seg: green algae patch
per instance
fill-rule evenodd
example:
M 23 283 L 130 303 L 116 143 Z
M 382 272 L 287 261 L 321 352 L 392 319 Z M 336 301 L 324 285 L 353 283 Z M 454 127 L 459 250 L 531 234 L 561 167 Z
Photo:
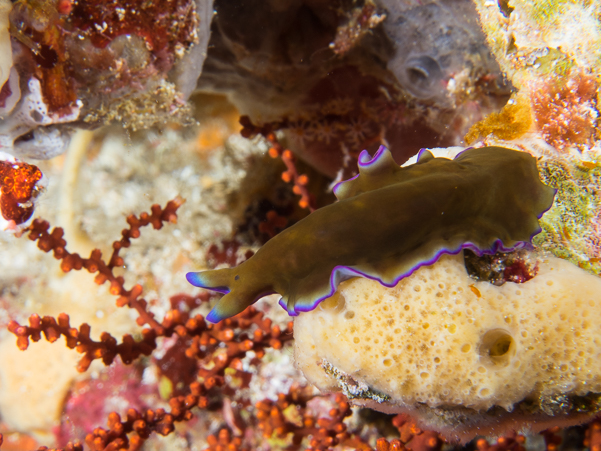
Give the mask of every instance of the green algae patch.
M 599 254 L 601 250 L 596 238 L 595 221 L 599 214 L 601 203 L 599 199 L 599 188 L 601 184 L 601 165 L 588 162 L 575 165 L 570 163 L 566 160 L 554 159 L 546 159 L 539 162 L 539 169 L 541 177 L 544 183 L 557 190 L 553 207 L 539 220 L 543 231 L 532 240 L 534 245 L 558 257 L 569 261 L 594 274 L 601 275 L 601 266 L 599 262 Z
M 522 3 L 530 6 L 531 16 L 535 21 L 541 25 L 554 21 L 557 15 L 564 12 L 565 7 L 572 5 L 578 5 L 584 7 L 588 7 L 592 4 L 592 0 L 535 0 Z
M 534 66 L 541 75 L 553 75 L 558 78 L 555 83 L 561 83 L 566 81 L 564 77 L 569 76 L 572 70 L 576 65 L 573 59 L 564 53 L 559 49 L 549 48 L 547 54 L 536 59 Z

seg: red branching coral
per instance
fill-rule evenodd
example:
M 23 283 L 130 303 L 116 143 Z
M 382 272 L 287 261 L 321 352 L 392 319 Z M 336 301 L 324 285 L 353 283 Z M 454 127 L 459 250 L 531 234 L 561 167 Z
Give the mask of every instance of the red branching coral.
M 397 439 L 394 439 L 389 442 L 384 438 L 379 438 L 376 443 L 376 451 L 405 451 L 407 448 L 403 445 L 401 441 Z
M 232 437 L 230 433 L 227 429 L 221 429 L 217 437 L 213 435 L 209 435 L 207 439 L 209 446 L 205 451 L 250 451 L 250 448 L 242 446 L 242 441 L 240 437 Z
M 590 424 L 588 429 L 585 434 L 584 446 L 590 449 L 590 451 L 601 451 L 601 419 L 597 419 Z
M 36 451 L 83 451 L 83 446 L 80 444 L 68 444 L 66 447 L 62 448 L 49 448 L 45 446 L 43 446 L 39 447 Z
M 316 397 L 304 387 L 293 386 L 287 395 L 280 394 L 277 401 L 263 400 L 255 406 L 257 411 L 256 415 L 259 420 L 259 427 L 265 438 L 284 438 L 291 435 L 291 444 L 288 449 L 293 450 L 299 448 L 304 438 L 309 437 L 309 450 L 316 451 L 328 450 L 338 445 L 358 450 L 372 450 L 368 443 L 358 434 L 349 429 L 344 420 L 352 414 L 347 398 L 341 394 L 334 395 L 335 408 L 330 409 L 327 416 L 318 418 L 311 414 L 307 404 L 312 399 Z M 423 431 L 406 415 L 398 415 L 391 420 L 393 425 L 398 431 L 400 438 L 389 441 L 383 438 L 378 439 L 376 443 L 376 451 L 382 451 L 403 450 L 408 449 L 416 451 L 439 451 L 444 443 L 438 434 L 432 431 Z
M 284 229 L 288 224 L 288 220 L 285 216 L 280 216 L 275 210 L 271 210 L 266 213 L 265 221 L 259 224 L 259 231 L 271 237 L 275 236 L 280 231 Z
M 211 245 L 207 251 L 206 258 L 210 267 L 214 268 L 220 264 L 227 264 L 230 266 L 236 266 L 249 258 L 255 253 L 249 249 L 243 255 L 239 255 L 240 244 L 234 237 L 234 239 L 222 241 L 219 245 L 215 243 Z
M 32 201 L 37 194 L 38 190 L 37 184 L 42 177 L 42 173 L 36 166 L 21 162 L 0 161 L 0 209 L 3 218 L 16 224 L 21 224 L 29 219 L 33 213 L 34 207 Z
M 271 146 L 269 150 L 269 154 L 272 158 L 276 158 L 280 157 L 286 166 L 287 170 L 282 173 L 282 180 L 288 183 L 293 183 L 293 192 L 301 197 L 298 203 L 301 208 L 306 208 L 311 211 L 315 211 L 315 199 L 308 191 L 306 186 L 309 181 L 308 177 L 304 174 L 298 174 L 295 163 L 295 158 L 293 154 L 290 150 L 284 148 L 279 142 L 273 130 L 287 127 L 287 121 L 276 123 L 268 124 L 262 127 L 255 126 L 248 116 L 241 116 L 240 123 L 243 127 L 241 135 L 247 138 L 261 134 L 267 139 Z
M 108 413 L 107 428 L 97 427 L 86 434 L 85 443 L 91 451 L 138 451 L 152 433 L 167 435 L 174 432 L 176 423 L 192 420 L 195 408 L 207 411 L 223 408 L 223 423 L 231 426 L 232 432 L 220 426 L 218 435 L 208 435 L 208 451 L 249 451 L 257 439 L 251 432 L 259 430 L 264 439 L 286 444 L 286 450 L 295 451 L 304 446 L 311 451 L 326 451 L 340 446 L 360 450 L 373 450 L 363 430 L 352 430 L 347 421 L 353 411 L 344 395 L 315 395 L 311 388 L 293 384 L 287 394 L 280 393 L 276 400 L 264 399 L 253 406 L 239 391 L 248 387 L 253 375 L 249 367 L 258 365 L 267 348 L 278 350 L 292 338 L 292 321 L 282 330 L 252 306 L 236 316 L 216 324 L 207 323 L 201 314 L 189 314 L 197 307 L 211 299 L 207 292 L 196 296 L 177 294 L 170 298 L 171 308 L 159 323 L 148 310 L 139 284 L 126 291 L 123 278 L 114 276 L 113 269 L 124 263 L 119 251 L 129 246 L 133 238 L 139 237 L 141 228 L 150 224 L 158 230 L 166 221 L 175 222 L 177 210 L 184 201 L 178 198 L 163 207 L 153 206 L 150 214 L 128 217 L 129 228 L 123 230 L 121 239 L 113 243 L 113 254 L 107 264 L 97 250 L 86 259 L 67 251 L 61 228 L 49 231 L 48 222 L 37 220 L 27 229 L 30 239 L 38 242 L 38 247 L 45 252 L 53 251 L 65 272 L 84 268 L 96 275 L 96 283 L 109 282 L 119 305 L 136 309 L 139 313 L 138 324 L 144 327 L 140 342 L 127 335 L 119 342 L 107 333 L 102 334 L 99 342 L 90 339 L 90 327 L 84 323 L 77 329 L 70 326 L 68 314 L 61 314 L 56 318 L 31 315 L 28 327 L 11 320 L 8 329 L 17 336 L 18 347 L 27 349 L 30 337 L 35 342 L 44 337 L 52 343 L 63 335 L 68 346 L 85 355 L 77 367 L 83 372 L 94 359 L 102 359 L 107 366 L 119 355 L 124 363 L 131 363 L 142 355 L 148 355 L 160 345 L 157 339 L 173 337 L 171 350 L 177 348 L 170 358 L 183 359 L 192 364 L 194 377 L 173 378 L 174 382 L 183 382 L 183 387 L 174 390 L 168 402 L 169 408 L 130 407 L 122 416 L 115 412 Z M 444 441 L 436 432 L 421 430 L 408 415 L 397 415 L 391 422 L 398 432 L 398 439 L 379 438 L 375 443 L 375 451 L 441 451 Z M 495 445 L 482 438 L 474 444 L 479 451 L 524 451 L 525 437 L 521 435 L 514 434 L 499 438 Z M 601 422 L 597 420 L 588 427 L 584 444 L 593 451 L 601 451 Z M 542 432 L 547 451 L 556 451 L 561 443 L 557 427 Z M 55 449 L 41 447 L 36 451 L 83 451 L 83 445 L 76 441 Z M 243 360 L 251 350 L 254 357 Z M 0 435 L 0 447 L 4 438 Z
M 38 447 L 35 451 L 84 451 L 82 445 L 80 444 L 69 444 L 69 445 L 63 448 L 49 448 L 45 446 Z M 3 442 L 3 436 L 0 432 L 0 447 L 2 446 Z
M 82 324 L 78 330 L 70 326 L 68 315 L 62 313 L 56 319 L 48 316 L 42 318 L 34 314 L 29 319 L 29 326 L 22 326 L 12 320 L 7 328 L 17 336 L 17 345 L 24 351 L 29 345 L 29 339 L 39 341 L 43 333 L 48 342 L 53 342 L 63 335 L 69 348 L 75 348 L 84 355 L 76 369 L 84 372 L 93 360 L 101 358 L 106 365 L 110 365 L 118 354 L 124 363 L 130 363 L 142 355 L 148 355 L 157 347 L 156 338 L 176 335 L 186 343 L 185 356 L 199 363 L 198 380 L 190 384 L 188 394 L 175 396 L 169 400 L 170 412 L 160 409 L 139 412 L 135 409 L 129 409 L 125 421 L 116 413 L 110 413 L 108 420 L 108 430 L 97 428 L 86 437 L 86 443 L 94 451 L 128 449 L 132 451 L 137 450 L 153 431 L 165 436 L 174 430 L 174 423 L 192 418 L 191 408 L 195 407 L 206 408 L 209 402 L 207 397 L 210 390 L 224 385 L 226 369 L 230 376 L 249 381 L 248 373 L 244 370 L 241 359 L 250 351 L 254 351 L 257 361 L 263 356 L 266 348 L 280 349 L 284 343 L 292 338 L 292 323 L 283 331 L 253 307 L 232 318 L 215 325 L 207 323 L 201 314 L 190 317 L 186 310 L 179 308 L 183 302 L 189 308 L 200 300 L 183 294 L 172 298 L 173 309 L 168 312 L 160 324 L 146 308 L 147 302 L 141 298 L 142 286 L 136 285 L 130 290 L 124 289 L 124 278 L 114 276 L 113 269 L 124 264 L 118 252 L 131 244 L 131 239 L 140 237 L 140 228 L 150 224 L 156 229 L 160 229 L 165 221 L 176 222 L 176 211 L 184 201 L 178 197 L 163 208 L 154 204 L 151 214 L 132 215 L 128 217 L 129 228 L 122 231 L 122 239 L 113 243 L 113 253 L 107 265 L 101 258 L 100 251 L 94 250 L 87 260 L 67 251 L 60 227 L 48 234 L 49 223 L 37 219 L 28 229 L 29 238 L 38 242 L 38 247 L 46 252 L 53 251 L 55 258 L 60 260 L 63 271 L 86 269 L 96 275 L 96 282 L 101 284 L 107 281 L 111 283 L 111 293 L 119 297 L 116 304 L 136 309 L 139 313 L 138 324 L 151 326 L 142 330 L 142 340 L 137 342 L 129 335 L 125 335 L 120 344 L 108 333 L 101 334 L 100 341 L 90 339 L 90 325 Z M 66 449 L 80 450 L 79 445 L 69 444 Z M 209 296 L 203 296 L 199 302 L 208 300 Z
M 53 429 L 57 446 L 66 446 L 70 440 L 77 439 L 82 440 L 99 425 L 104 425 L 108 416 L 118 405 L 122 409 L 135 409 L 142 412 L 154 406 L 152 404 L 157 398 L 158 386 L 143 379 L 147 367 L 139 361 L 131 365 L 126 365 L 118 361 L 112 365 L 99 371 L 91 377 L 75 381 L 70 390 L 63 407 L 59 428 Z M 188 394 L 188 388 L 194 380 L 190 380 L 179 394 Z M 121 410 L 119 414 L 125 414 L 127 410 Z
M 436 432 L 430 431 L 425 431 L 419 428 L 413 420 L 408 415 L 397 415 L 392 422 L 399 432 L 400 436 L 400 441 L 408 448 L 417 451 L 439 451 L 444 443 L 440 436 Z
M 142 291 L 141 286 L 137 285 L 125 295 L 118 298 L 117 305 L 122 306 L 127 304 L 123 299 L 130 299 L 130 304 L 136 302 L 138 312 L 144 313 L 138 319 L 138 323 L 148 324 L 154 327 L 142 329 L 143 339 L 137 343 L 131 335 L 125 335 L 120 345 L 109 333 L 103 333 L 99 342 L 90 339 L 90 326 L 83 323 L 78 330 L 69 326 L 69 316 L 63 313 L 56 318 L 48 316 L 41 318 L 36 314 L 29 316 L 29 326 L 21 326 L 15 320 L 9 323 L 8 329 L 17 336 L 17 346 L 24 351 L 29 345 L 29 337 L 35 342 L 40 341 L 42 332 L 48 342 L 55 342 L 61 335 L 65 336 L 67 346 L 85 355 L 78 365 L 78 372 L 86 371 L 93 360 L 101 358 L 106 365 L 110 365 L 118 354 L 124 363 L 130 363 L 141 355 L 149 355 L 156 347 L 156 337 L 161 336 L 171 336 L 174 332 L 181 337 L 193 338 L 185 353 L 187 357 L 201 360 L 212 354 L 218 344 L 226 344 L 225 352 L 219 353 L 205 363 L 211 370 L 201 368 L 198 375 L 205 380 L 205 388 L 223 384 L 223 375 L 226 368 L 232 368 L 239 372 L 240 365 L 239 358 L 248 351 L 252 349 L 258 357 L 262 357 L 265 347 L 281 348 L 283 342 L 291 339 L 292 323 L 290 322 L 286 331 L 281 331 L 278 325 L 271 327 L 271 320 L 263 318 L 263 314 L 251 307 L 241 314 L 218 324 L 207 324 L 201 314 L 189 319 L 188 314 L 176 309 L 170 310 L 160 324 L 153 319 L 151 313 L 146 310 L 146 300 L 138 299 Z M 234 328 L 247 329 L 252 325 L 258 326 L 250 338 L 242 334 L 236 342 Z M 119 287 L 124 291 L 122 279 Z
M 235 317 L 216 325 L 206 323 L 201 314 L 191 318 L 176 309 L 168 312 L 162 323 L 165 332 L 164 336 L 169 336 L 174 333 L 183 338 L 191 339 L 185 353 L 188 358 L 195 358 L 200 364 L 197 381 L 190 384 L 187 395 L 174 396 L 169 400 L 170 412 L 159 409 L 140 412 L 135 409 L 128 410 L 126 419 L 122 421 L 119 415 L 112 413 L 108 419 L 108 430 L 97 428 L 86 437 L 86 442 L 92 450 L 97 451 L 127 448 L 131 451 L 138 450 L 153 431 L 164 436 L 174 431 L 174 422 L 187 421 L 192 418 L 191 408 L 198 407 L 204 410 L 209 404 L 209 393 L 212 389 L 224 386 L 226 369 L 232 377 L 243 377 L 246 373 L 242 368 L 241 360 L 247 352 L 253 350 L 258 359 L 263 356 L 265 348 L 270 347 L 280 349 L 284 343 L 292 338 L 291 332 L 292 322 L 284 332 L 277 326 L 272 326 L 270 321 L 252 307 Z M 243 331 L 250 330 L 252 326 L 258 326 L 250 336 Z
M 309 444 L 309 450 L 322 451 L 337 445 L 352 447 L 356 449 L 371 449 L 364 441 L 348 432 L 344 419 L 352 414 L 348 401 L 345 396 L 341 394 L 336 395 L 334 400 L 337 407 L 330 409 L 326 418 L 316 418 L 307 412 L 307 404 L 314 396 L 303 387 L 293 386 L 287 395 L 280 394 L 277 401 L 264 400 L 256 404 L 257 411 L 256 415 L 259 421 L 259 427 L 265 438 L 273 437 L 283 439 L 292 434 L 292 443 L 289 449 L 298 449 L 304 437 L 310 437 Z M 296 409 L 295 417 L 300 418 L 298 422 L 292 421 L 286 411 L 291 407 Z
M 538 128 L 547 142 L 559 149 L 574 146 L 580 148 L 590 145 L 594 136 L 598 117 L 596 98 L 598 85 L 592 77 L 585 74 L 579 74 L 570 77 L 566 82 L 559 79 L 551 79 L 541 88 L 533 89 L 532 98 L 532 107 Z
M 154 229 L 161 229 L 164 222 L 177 222 L 176 210 L 185 202 L 180 197 L 168 202 L 164 209 L 157 205 L 151 207 L 152 214 L 142 213 L 139 218 L 132 214 L 127 218 L 130 228 L 122 230 L 122 239 L 113 243 L 113 252 L 107 264 L 102 258 L 101 251 L 97 249 L 92 251 L 89 258 L 83 258 L 66 250 L 66 242 L 62 237 L 64 231 L 60 228 L 55 228 L 48 234 L 49 225 L 46 221 L 36 220 L 26 230 L 30 239 L 38 242 L 38 247 L 45 252 L 53 251 L 54 257 L 61 261 L 61 269 L 65 272 L 84 268 L 91 273 L 96 273 L 95 282 L 99 284 L 109 281 L 111 294 L 118 296 L 117 305 L 121 307 L 126 305 L 136 310 L 139 315 L 137 322 L 140 326 L 147 324 L 152 328 L 143 330 L 144 337 L 141 342 L 136 343 L 131 336 L 125 336 L 121 344 L 117 344 L 116 340 L 107 333 L 102 334 L 100 342 L 96 342 L 90 339 L 90 327 L 84 323 L 78 331 L 70 326 L 68 314 L 58 315 L 58 321 L 51 317 L 41 318 L 37 315 L 32 315 L 29 320 L 30 326 L 21 326 L 13 320 L 9 325 L 9 330 L 18 336 L 18 347 L 23 350 L 28 347 L 30 338 L 35 341 L 39 341 L 42 331 L 49 342 L 54 342 L 63 334 L 70 348 L 78 347 L 78 352 L 85 354 L 78 366 L 79 371 L 86 371 L 93 359 L 102 358 L 105 364 L 109 365 L 118 354 L 127 364 L 142 354 L 147 355 L 152 352 L 156 336 L 164 335 L 166 329 L 153 318 L 153 314 L 146 310 L 147 302 L 141 297 L 142 287 L 136 284 L 129 290 L 125 290 L 123 277 L 114 275 L 114 269 L 124 264 L 123 258 L 119 256 L 120 249 L 130 247 L 131 239 L 140 237 L 140 228 L 152 224 Z
M 504 437 L 499 438 L 496 444 L 491 445 L 484 439 L 479 439 L 476 443 L 476 447 L 478 451 L 525 451 L 524 444 L 526 439 L 525 436 L 514 433 L 514 434 Z
M 215 325 L 206 323 L 202 315 L 190 318 L 178 310 L 169 311 L 161 324 L 165 336 L 170 336 L 174 333 L 182 337 L 191 338 L 189 347 L 185 351 L 187 357 L 197 359 L 201 365 L 198 371 L 199 382 L 190 383 L 188 396 L 173 396 L 168 402 L 172 410 L 168 413 L 161 409 L 140 412 L 130 408 L 124 421 L 115 413 L 110 414 L 108 420 L 108 430 L 97 428 L 86 437 L 86 442 L 93 451 L 117 450 L 126 448 L 132 451 L 139 449 L 152 431 L 165 436 L 174 431 L 174 422 L 186 421 L 192 418 L 191 408 L 206 408 L 209 402 L 208 394 L 211 389 L 225 385 L 225 373 L 228 368 L 234 377 L 244 375 L 241 359 L 249 351 L 254 351 L 257 358 L 263 357 L 265 348 L 280 349 L 285 342 L 291 339 L 292 322 L 284 332 L 277 326 L 272 326 L 269 319 L 263 318 L 263 314 L 250 307 L 241 314 Z M 110 364 L 116 355 L 120 355 L 125 363 L 130 362 L 143 352 L 155 349 L 157 334 L 153 329 L 143 329 L 144 339 L 138 343 L 129 336 L 125 336 L 121 345 L 116 345 L 116 341 L 106 333 L 100 343 L 91 341 L 88 336 L 82 338 L 78 332 L 68 326 L 68 315 L 61 314 L 58 327 L 53 318 L 45 317 L 47 328 L 43 324 L 24 327 L 12 322 L 8 329 L 18 336 L 19 346 L 30 336 L 35 341 L 39 340 L 42 330 L 48 340 L 54 342 L 61 334 L 66 336 L 68 348 L 76 347 L 78 351 L 90 356 L 90 361 L 84 357 L 78 367 L 80 371 L 95 358 L 103 358 L 104 364 Z M 252 326 L 257 326 L 252 334 L 243 333 Z M 79 330 L 86 327 L 89 334 L 89 326 L 83 324 Z M 30 324 L 35 323 L 30 317 Z
M 544 438 L 545 443 L 546 447 L 546 451 L 557 451 L 558 447 L 562 442 L 562 438 L 556 433 L 560 432 L 560 428 L 556 426 L 548 429 L 540 433 Z
M 141 413 L 134 409 L 128 409 L 126 420 L 122 421 L 120 416 L 114 412 L 109 415 L 107 423 L 109 429 L 97 428 L 86 437 L 86 443 L 93 451 L 108 451 L 126 449 L 133 451 L 139 449 L 152 432 L 165 436 L 173 432 L 175 427 L 175 422 L 186 421 L 192 418 L 191 408 L 197 406 L 202 407 L 206 405 L 206 398 L 202 396 L 204 392 L 199 384 L 195 384 L 191 387 L 191 394 L 182 399 L 174 398 L 170 399 L 171 413 L 166 413 L 165 409 L 147 410 Z M 127 436 L 133 432 L 132 438 Z

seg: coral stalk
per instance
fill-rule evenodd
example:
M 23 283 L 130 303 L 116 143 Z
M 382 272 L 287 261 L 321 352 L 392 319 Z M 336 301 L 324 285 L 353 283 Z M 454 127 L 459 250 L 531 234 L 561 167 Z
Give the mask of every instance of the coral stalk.
M 253 125 L 248 116 L 241 116 L 240 123 L 243 127 L 241 133 L 243 137 L 248 138 L 261 134 L 270 143 L 269 155 L 273 158 L 281 158 L 286 166 L 287 170 L 282 173 L 282 180 L 288 183 L 293 183 L 293 192 L 301 197 L 298 203 L 301 208 L 306 208 L 312 212 L 315 210 L 315 202 L 314 198 L 309 192 L 306 186 L 309 180 L 306 174 L 299 174 L 296 168 L 295 159 L 294 155 L 289 149 L 285 149 L 279 142 L 273 130 L 289 127 L 288 121 L 273 123 L 260 127 Z

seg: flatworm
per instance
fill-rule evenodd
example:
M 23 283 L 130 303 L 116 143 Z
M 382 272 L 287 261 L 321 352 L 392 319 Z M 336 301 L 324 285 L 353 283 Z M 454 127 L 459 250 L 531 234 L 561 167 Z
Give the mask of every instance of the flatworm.
M 187 279 L 193 285 L 226 293 L 206 318 L 213 323 L 235 315 L 267 294 L 280 293 L 280 304 L 292 316 L 314 309 L 321 301 L 332 295 L 341 281 L 358 276 L 374 279 L 386 286 L 393 286 L 422 266 L 432 264 L 444 253 L 455 254 L 468 247 L 479 255 L 486 253 L 505 252 L 530 245 L 532 237 L 541 231 L 538 220 L 552 204 L 556 191 L 540 181 L 535 158 L 526 153 L 499 147 L 473 148 L 463 151 L 455 159 L 435 158 L 428 150 L 422 150 L 415 164 L 405 167 L 398 166 L 387 149 L 381 146 L 372 160 L 365 150 L 359 156 L 359 175 L 338 184 L 334 189 L 338 202 L 317 210 L 270 240 L 250 259 L 233 268 L 187 273 Z

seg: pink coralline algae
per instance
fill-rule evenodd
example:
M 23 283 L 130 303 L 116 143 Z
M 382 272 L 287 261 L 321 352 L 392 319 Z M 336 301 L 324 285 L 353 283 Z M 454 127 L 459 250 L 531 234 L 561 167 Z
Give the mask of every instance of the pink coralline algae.
M 145 397 L 152 400 L 152 396 L 157 396 L 155 387 L 149 384 L 142 384 L 141 366 L 126 366 L 119 362 L 99 373 L 98 377 L 76 383 L 70 392 L 64 406 L 63 417 L 59 429 L 56 434 L 58 446 L 66 446 L 73 437 L 83 437 L 92 433 L 99 424 L 103 424 L 110 413 L 117 408 L 124 405 L 139 411 L 144 410 L 149 407 L 144 401 Z
M 560 149 L 570 146 L 581 148 L 589 146 L 594 138 L 598 119 L 597 104 L 597 94 L 598 84 L 591 76 L 584 74 L 570 75 L 567 79 L 552 78 L 541 87 L 533 88 L 532 101 L 532 107 L 536 121 L 536 126 L 548 143 Z

